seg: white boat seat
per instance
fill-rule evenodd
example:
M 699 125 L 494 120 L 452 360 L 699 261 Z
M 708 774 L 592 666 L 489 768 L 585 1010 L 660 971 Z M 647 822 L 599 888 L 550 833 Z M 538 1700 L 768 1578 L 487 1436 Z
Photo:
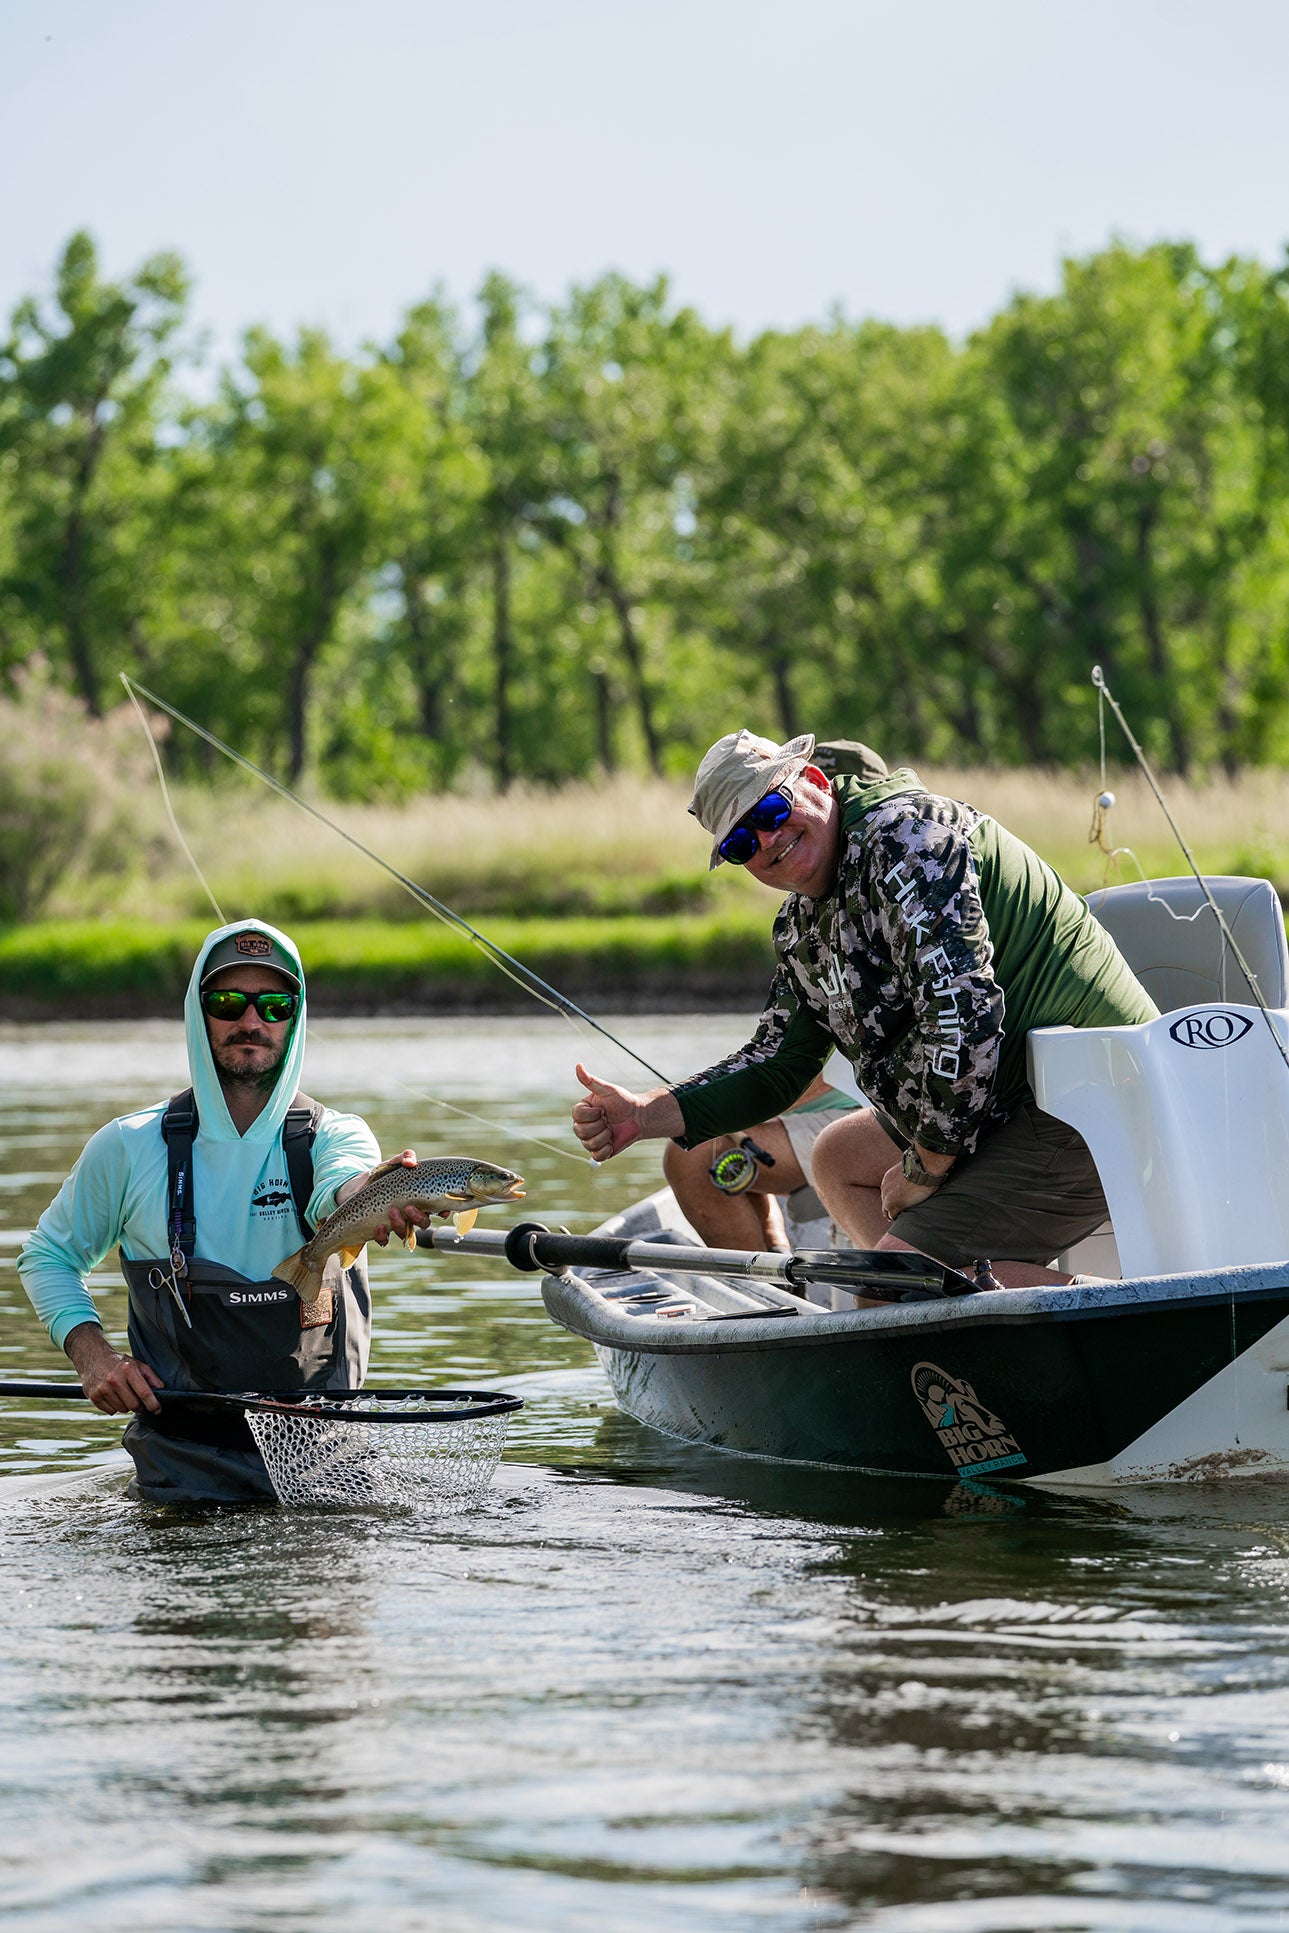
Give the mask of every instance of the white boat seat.
M 1104 1187 L 1124 1278 L 1167 1274 L 1289 1259 L 1289 1069 L 1273 1035 L 1289 1050 L 1289 1013 L 1233 1003 L 1204 1004 L 1133 1027 L 1036 1029 L 1029 1036 L 1031 1078 L 1039 1107 L 1076 1127 L 1089 1145 Z
M 1289 1255 L 1283 1218 L 1261 1198 L 1277 1183 L 1256 1123 L 1246 1123 L 1248 1180 L 1233 1174 L 1226 1053 L 1204 1063 L 1216 1081 L 1199 1078 L 1199 1048 L 1180 1052 L 1166 1029 L 1141 1068 L 1128 1044 L 1088 1049 L 1089 1068 L 1113 1067 L 1132 1095 L 1108 1083 L 1100 1097 L 1072 1097 L 1068 1085 L 1083 1051 L 1076 1044 L 1049 1049 L 1044 1031 L 1031 1037 L 1031 1076 L 1040 1105 L 1077 1125 L 1088 1141 L 1107 1193 L 1112 1219 L 1058 1261 L 1061 1268 L 1103 1275 L 1153 1273 L 1203 1266 L 1200 1254 L 1216 1255 L 1215 1266 L 1238 1259 L 1279 1260 Z M 1206 1009 L 1251 1010 L 1256 998 L 1195 878 L 1191 875 L 1117 885 L 1088 896 L 1088 904 L 1164 1014 Z M 1269 881 L 1236 876 L 1207 876 L 1206 883 L 1271 1008 L 1289 1007 L 1289 951 L 1280 901 Z M 1261 1045 L 1245 1048 L 1238 1065 L 1265 1058 L 1266 1103 L 1278 1117 L 1289 1107 L 1289 1075 L 1260 1016 Z M 1098 1038 L 1141 1030 L 1089 1030 Z M 1201 1039 L 1199 1020 L 1188 1031 Z
M 1195 877 L 1187 875 L 1118 885 L 1087 896 L 1088 907 L 1107 930 L 1162 1013 L 1204 1003 L 1258 1004 Z M 1206 876 L 1206 884 L 1257 981 L 1262 998 L 1272 1008 L 1289 1006 L 1289 956 L 1283 911 L 1274 888 L 1268 880 L 1234 876 Z

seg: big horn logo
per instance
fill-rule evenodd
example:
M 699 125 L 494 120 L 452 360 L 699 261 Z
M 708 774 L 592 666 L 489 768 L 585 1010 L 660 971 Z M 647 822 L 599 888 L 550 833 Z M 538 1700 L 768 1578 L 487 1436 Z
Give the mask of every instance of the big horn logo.
M 964 1473 L 981 1474 L 1023 1464 L 1028 1460 L 1014 1437 L 1009 1434 L 1004 1423 L 978 1399 L 972 1385 L 928 1361 L 916 1364 L 911 1373 L 912 1389 L 927 1419 L 936 1432 L 954 1470 Z

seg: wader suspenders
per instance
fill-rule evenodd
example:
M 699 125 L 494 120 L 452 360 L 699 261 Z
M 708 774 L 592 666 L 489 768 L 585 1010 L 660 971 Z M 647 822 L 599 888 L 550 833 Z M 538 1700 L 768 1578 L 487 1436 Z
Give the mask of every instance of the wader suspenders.
M 161 1128 L 167 1149 L 168 1169 L 167 1227 L 172 1269 L 175 1278 L 185 1276 L 195 1248 L 195 1221 L 192 1178 L 192 1145 L 199 1123 L 192 1088 L 171 1098 L 162 1117 Z
M 195 1213 L 193 1195 L 192 1146 L 200 1124 L 192 1088 L 172 1097 L 160 1122 L 168 1156 L 168 1197 L 167 1220 L 172 1266 L 178 1278 L 185 1275 L 195 1247 Z M 297 1091 L 282 1128 L 282 1144 L 293 1201 L 303 1240 L 307 1242 L 314 1232 L 304 1213 L 313 1191 L 313 1144 L 323 1105 Z
M 285 1118 L 282 1133 L 282 1143 L 294 1205 L 303 1240 L 307 1243 L 315 1231 L 304 1216 L 313 1191 L 314 1179 L 312 1147 L 323 1110 L 322 1105 L 301 1092 L 297 1092 Z

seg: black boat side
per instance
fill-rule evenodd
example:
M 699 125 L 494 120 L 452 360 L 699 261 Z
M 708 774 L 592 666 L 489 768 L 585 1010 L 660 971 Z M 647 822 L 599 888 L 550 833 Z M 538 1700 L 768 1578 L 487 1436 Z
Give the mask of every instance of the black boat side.
M 1094 1484 L 1289 1471 L 1289 1267 L 1288 1263 L 1064 1289 L 994 1291 L 957 1299 L 833 1313 L 784 1296 L 776 1313 L 713 1309 L 693 1279 L 637 1276 L 639 1291 L 675 1286 L 675 1316 L 654 1312 L 667 1304 L 605 1298 L 624 1279 L 592 1272 L 545 1278 L 542 1294 L 552 1317 L 593 1342 L 624 1411 L 667 1434 L 740 1454 L 908 1476 L 988 1475 L 992 1481 L 1041 1480 Z

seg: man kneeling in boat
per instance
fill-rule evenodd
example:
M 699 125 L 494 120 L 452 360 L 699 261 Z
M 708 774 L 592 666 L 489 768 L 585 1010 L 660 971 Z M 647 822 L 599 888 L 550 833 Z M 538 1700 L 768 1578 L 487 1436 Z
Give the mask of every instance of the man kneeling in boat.
M 709 864 L 744 864 L 759 882 L 787 894 L 773 927 L 777 969 L 759 1026 L 745 1048 L 675 1086 L 638 1094 L 577 1069 L 588 1095 L 573 1108 L 574 1129 L 592 1157 L 603 1161 L 640 1138 L 671 1137 L 684 1148 L 777 1116 L 806 1090 L 835 1046 L 851 1061 L 860 1090 L 874 1102 L 829 1126 L 814 1146 L 813 1186 L 848 1239 L 861 1249 L 914 1249 L 960 1269 L 987 1257 L 1007 1287 L 1067 1282 L 1049 1263 L 1106 1219 L 1106 1202 L 1090 1154 L 1078 1132 L 1038 1109 L 1028 1080 L 1025 1037 L 1038 1027 L 1130 1025 L 1157 1018 L 1157 1010 L 1104 929 L 1036 853 L 972 806 L 930 793 L 909 767 L 877 779 L 840 775 L 832 780 L 813 762 L 814 738 L 807 734 L 781 745 L 743 730 L 720 739 L 701 760 L 689 809 L 713 838 Z
M 856 1100 L 818 1077 L 781 1116 L 754 1125 L 746 1134 L 726 1135 L 690 1147 L 670 1140 L 663 1152 L 663 1172 L 686 1219 L 707 1246 L 785 1252 L 791 1247 L 785 1215 L 792 1196 L 812 1202 L 814 1149 L 823 1131 L 859 1105 Z M 871 782 L 888 776 L 888 766 L 876 751 L 859 741 L 835 739 L 815 744 L 812 761 L 831 781 L 841 775 Z
M 305 1049 L 305 987 L 298 953 L 286 934 L 249 919 L 208 935 L 192 971 L 184 1008 L 191 1090 L 109 1123 L 94 1135 L 18 1257 L 24 1287 L 56 1345 L 64 1347 L 90 1400 L 104 1413 L 133 1413 L 122 1440 L 136 1463 L 131 1493 L 151 1501 L 274 1501 L 275 1492 L 243 1421 L 192 1409 L 161 1409 L 154 1390 L 237 1392 L 358 1387 L 366 1374 L 372 1316 L 363 1255 L 346 1269 L 332 1256 L 319 1300 L 308 1306 L 270 1272 L 321 1221 L 376 1173 L 416 1161 L 410 1150 L 386 1164 L 365 1121 L 332 1111 L 296 1092 Z M 85 1278 L 117 1243 L 128 1288 L 129 1355 L 119 1354 L 106 1335 Z M 392 1206 L 381 1240 L 430 1221 L 421 1208 Z

